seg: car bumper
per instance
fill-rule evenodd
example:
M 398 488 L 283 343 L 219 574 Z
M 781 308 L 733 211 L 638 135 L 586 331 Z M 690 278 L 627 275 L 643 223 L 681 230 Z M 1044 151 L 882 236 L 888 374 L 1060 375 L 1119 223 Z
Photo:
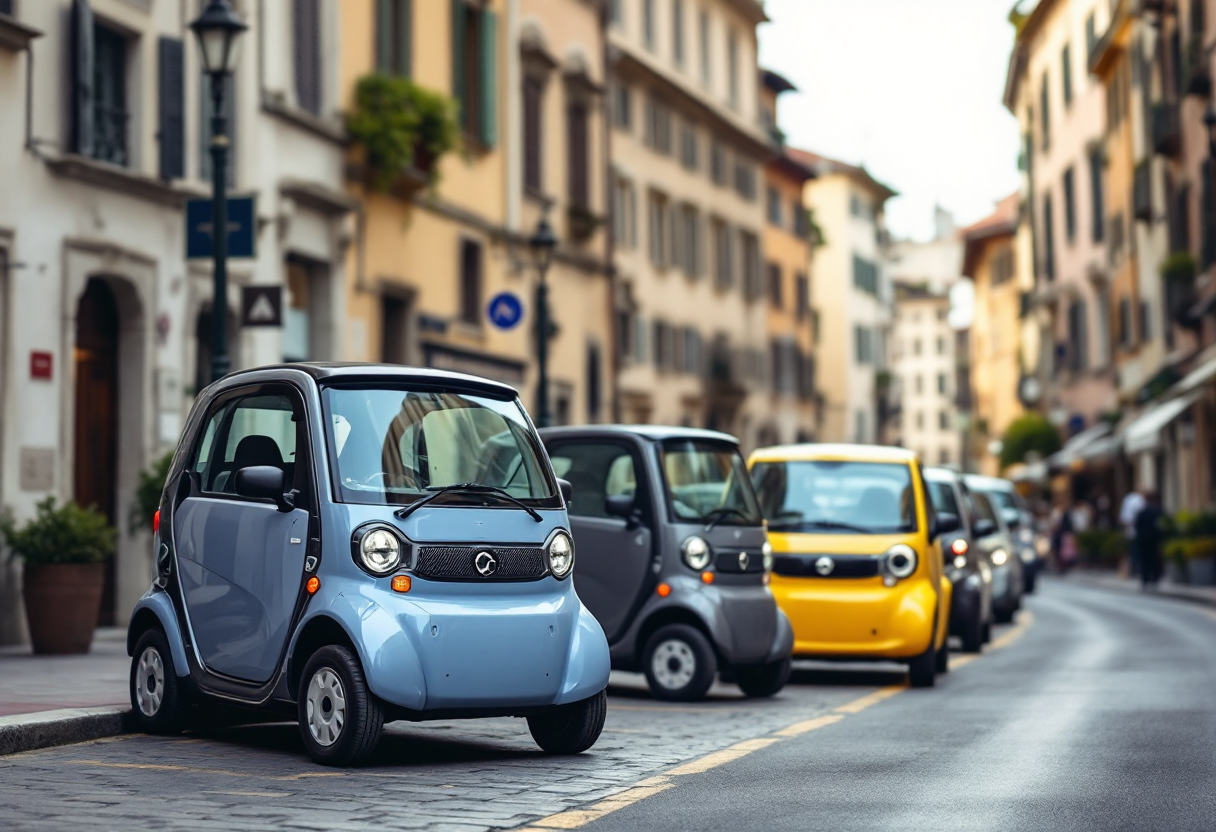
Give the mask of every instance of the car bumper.
M 932 641 L 939 594 L 928 579 L 914 579 L 886 588 L 881 578 L 851 579 L 828 579 L 773 576 L 772 589 L 780 607 L 789 616 L 794 632 L 794 656 L 799 657 L 907 659 L 924 653 Z
M 977 574 L 959 575 L 953 582 L 953 591 L 949 623 L 949 632 L 954 635 L 960 635 L 964 625 L 982 614 L 982 580 Z
M 412 711 L 509 711 L 575 702 L 593 695 L 607 687 L 609 668 L 608 647 L 600 626 L 580 602 L 570 582 L 548 577 L 539 581 L 493 585 L 432 582 L 415 578 L 409 594 L 394 593 L 379 582 L 331 580 L 323 582 L 322 590 L 310 603 L 303 626 L 316 615 L 329 615 L 344 627 L 358 650 L 371 691 L 387 702 Z

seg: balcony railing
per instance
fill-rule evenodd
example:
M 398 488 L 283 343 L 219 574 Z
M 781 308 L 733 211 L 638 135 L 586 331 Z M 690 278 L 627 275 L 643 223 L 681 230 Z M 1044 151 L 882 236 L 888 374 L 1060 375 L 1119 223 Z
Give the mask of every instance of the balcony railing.
M 1176 103 L 1170 102 L 1161 102 L 1153 105 L 1152 132 L 1153 145 L 1155 153 L 1176 159 L 1181 150 L 1181 135 L 1179 109 Z

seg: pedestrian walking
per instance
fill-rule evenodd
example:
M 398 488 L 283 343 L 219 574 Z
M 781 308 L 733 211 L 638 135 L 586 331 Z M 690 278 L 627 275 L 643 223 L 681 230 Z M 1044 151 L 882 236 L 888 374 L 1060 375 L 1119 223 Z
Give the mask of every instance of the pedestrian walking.
M 1140 573 L 1140 559 L 1136 542 L 1135 524 L 1137 516 L 1145 506 L 1146 502 L 1144 496 L 1140 491 L 1133 489 L 1124 497 L 1120 507 L 1119 518 L 1119 524 L 1128 543 L 1129 563 L 1129 577 L 1137 577 Z
M 1077 553 L 1075 535 L 1076 530 L 1074 509 L 1071 505 L 1065 504 L 1056 509 L 1053 514 L 1052 548 L 1057 570 L 1061 574 L 1066 573 L 1071 567 L 1076 559 Z
M 1136 516 L 1134 524 L 1135 536 L 1135 547 L 1139 554 L 1142 587 L 1146 589 L 1155 587 L 1162 574 L 1162 549 L 1164 533 L 1161 527 L 1164 514 L 1160 506 L 1157 494 L 1151 490 L 1144 495 L 1145 505 Z

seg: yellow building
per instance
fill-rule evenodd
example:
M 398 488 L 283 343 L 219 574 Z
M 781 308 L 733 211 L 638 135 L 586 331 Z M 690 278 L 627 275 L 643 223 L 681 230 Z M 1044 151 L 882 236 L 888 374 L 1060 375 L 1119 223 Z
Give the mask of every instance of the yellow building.
M 818 412 L 815 381 L 814 330 L 810 292 L 811 278 L 812 236 L 810 217 L 802 203 L 803 186 L 815 176 L 812 170 L 783 151 L 765 166 L 765 206 L 767 222 L 763 238 L 765 265 L 765 288 L 768 304 L 769 361 L 772 378 L 772 401 L 768 421 L 761 426 L 757 439 L 759 446 L 814 441 L 818 432 Z M 795 88 L 786 80 L 772 71 L 762 71 L 762 110 L 769 125 L 776 129 L 778 95 Z
M 527 242 L 545 210 L 559 241 L 548 277 L 554 322 L 550 344 L 550 410 L 556 423 L 604 420 L 610 418 L 610 284 L 606 264 L 604 163 L 606 140 L 602 114 L 603 72 L 603 24 L 600 5 L 572 0 L 429 0 L 343 0 L 341 27 L 341 86 L 347 111 L 353 110 L 358 80 L 375 72 L 406 76 L 420 87 L 455 99 L 462 148 L 434 162 L 437 184 L 427 186 L 428 159 L 395 177 L 387 193 L 373 187 L 360 167 L 360 149 L 352 151 L 349 189 L 363 205 L 349 257 L 347 358 L 417 364 L 487 376 L 516 386 L 535 416 L 536 292 L 539 278 Z M 522 317 L 508 314 L 514 304 L 522 308 Z
M 1022 291 L 1018 281 L 1015 236 L 1018 224 L 1019 196 L 1015 194 L 998 203 L 996 213 L 961 231 L 965 245 L 962 273 L 974 282 L 974 314 L 970 337 L 971 350 L 970 361 L 973 413 L 977 430 L 977 448 L 972 449 L 980 472 L 990 475 L 999 475 L 998 457 L 989 452 L 990 443 L 1000 439 L 1008 426 L 1023 410 L 1017 393 L 1021 377 L 1020 341 L 1022 325 L 1020 311 Z

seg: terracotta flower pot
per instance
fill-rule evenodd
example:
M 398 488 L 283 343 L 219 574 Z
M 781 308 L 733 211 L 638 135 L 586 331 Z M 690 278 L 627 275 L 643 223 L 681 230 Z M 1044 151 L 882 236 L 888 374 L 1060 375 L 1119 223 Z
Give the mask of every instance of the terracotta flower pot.
M 104 564 L 41 564 L 24 566 L 23 596 L 33 649 L 36 654 L 77 654 L 88 653 L 97 623 L 104 581 Z

